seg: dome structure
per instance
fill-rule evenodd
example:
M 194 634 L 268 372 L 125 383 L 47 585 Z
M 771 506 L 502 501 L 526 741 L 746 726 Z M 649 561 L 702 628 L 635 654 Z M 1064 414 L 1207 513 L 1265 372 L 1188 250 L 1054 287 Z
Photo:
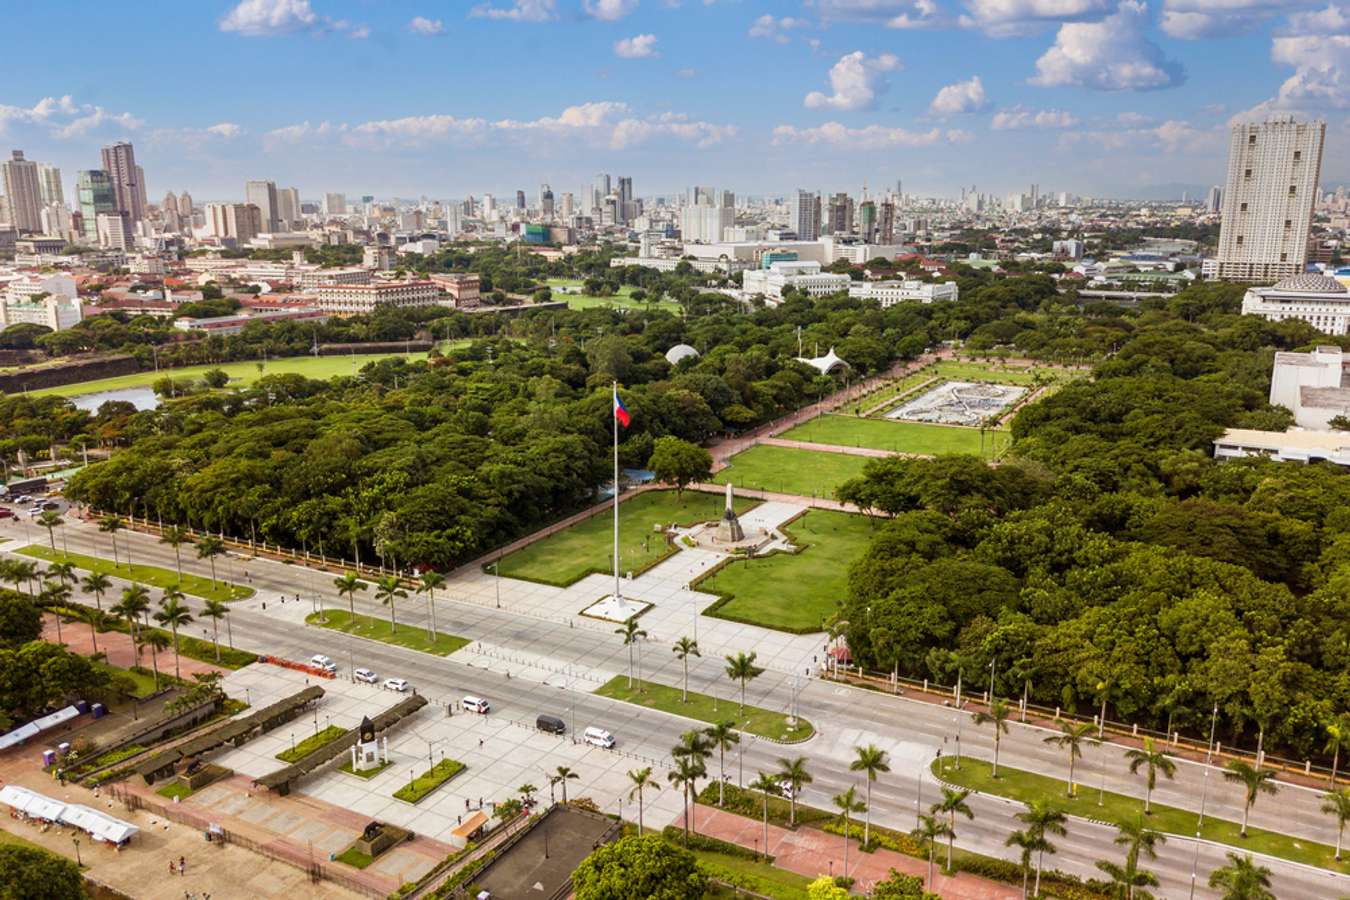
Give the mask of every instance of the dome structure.
M 696 358 L 700 355 L 695 348 L 687 344 L 681 343 L 672 347 L 665 353 L 665 357 L 669 364 L 673 366 L 677 365 L 684 360 L 690 358 Z
M 850 368 L 849 364 L 835 353 L 835 348 L 831 347 L 826 355 L 813 358 L 798 357 L 797 360 L 813 367 L 823 374 L 829 374 L 839 368 Z
M 1312 294 L 1343 294 L 1348 293 L 1345 285 L 1333 278 L 1319 273 L 1306 273 L 1284 279 L 1274 285 L 1274 290 L 1282 292 Z

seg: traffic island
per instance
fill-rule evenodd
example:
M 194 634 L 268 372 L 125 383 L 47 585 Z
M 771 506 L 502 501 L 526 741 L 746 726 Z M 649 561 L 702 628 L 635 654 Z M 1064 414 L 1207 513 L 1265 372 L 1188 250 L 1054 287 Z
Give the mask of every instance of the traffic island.
M 647 681 L 633 681 L 630 688 L 627 675 L 618 675 L 594 691 L 598 695 L 712 724 L 728 720 L 738 730 L 780 743 L 801 743 L 815 734 L 813 723 L 799 717 L 793 720 L 786 714 L 748 705 L 742 710 L 738 702 L 689 691 L 685 700 L 681 689 Z
M 416 804 L 445 783 L 457 776 L 466 768 L 465 764 L 457 760 L 446 758 L 437 763 L 429 770 L 421 775 L 411 779 L 409 783 L 401 788 L 393 794 L 395 798 L 411 804 Z

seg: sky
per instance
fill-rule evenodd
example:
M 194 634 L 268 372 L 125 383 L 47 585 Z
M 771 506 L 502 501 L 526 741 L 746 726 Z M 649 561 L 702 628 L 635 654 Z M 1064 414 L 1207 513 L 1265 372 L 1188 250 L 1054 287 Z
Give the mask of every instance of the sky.
M 186 188 L 199 201 L 241 199 L 245 179 L 271 179 L 316 200 L 326 191 L 401 197 L 536 194 L 541 183 L 580 195 L 598 172 L 632 176 L 638 196 L 674 195 L 693 183 L 769 197 L 802 188 L 827 191 L 893 188 L 899 178 L 908 194 L 953 196 L 966 186 L 997 195 L 1031 188 L 1099 196 L 1163 198 L 1223 181 L 1229 123 L 1281 114 L 1327 120 L 1323 185 L 1350 177 L 1350 6 L 1289 0 L 517 0 L 197 0 L 187 3 L 54 0 L 6 9 L 5 79 L 0 88 L 0 146 L 61 167 L 68 191 L 78 169 L 99 167 L 99 147 L 119 138 L 134 142 L 152 200 Z

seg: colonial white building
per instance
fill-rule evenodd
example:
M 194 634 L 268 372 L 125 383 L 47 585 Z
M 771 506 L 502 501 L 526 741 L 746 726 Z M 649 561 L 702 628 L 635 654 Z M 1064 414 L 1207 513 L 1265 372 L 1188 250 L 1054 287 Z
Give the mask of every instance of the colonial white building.
M 1350 291 L 1338 281 L 1325 275 L 1308 273 L 1287 278 L 1270 287 L 1261 287 L 1249 289 L 1243 297 L 1242 313 L 1261 316 L 1269 321 L 1282 321 L 1288 319 L 1299 319 L 1307 322 L 1325 334 L 1346 335 L 1350 318 Z
M 83 317 L 82 303 L 78 297 L 73 298 L 56 295 L 52 295 L 35 302 L 27 302 L 7 300 L 0 302 L 0 330 L 15 324 L 24 323 L 42 325 L 57 331 L 72 327 L 80 322 Z
M 937 301 L 956 301 L 959 297 L 959 287 L 955 282 L 929 283 L 916 280 L 854 281 L 849 286 L 849 296 L 854 298 L 878 301 L 882 309 L 901 302 L 915 301 L 923 303 L 931 303 Z
M 368 313 L 381 306 L 414 307 L 432 306 L 445 302 L 440 287 L 430 281 L 410 281 L 359 285 L 324 285 L 314 289 L 319 308 L 326 312 L 345 314 Z
M 1278 432 L 1242 429 L 1230 429 L 1214 441 L 1215 457 L 1221 459 L 1261 457 L 1283 462 L 1310 462 L 1326 461 L 1342 465 L 1350 465 L 1350 433 L 1335 431 L 1311 431 L 1297 430 Z
M 851 278 L 847 275 L 823 272 L 819 262 L 799 261 L 774 262 L 766 269 L 748 270 L 744 273 L 742 287 L 747 295 L 761 294 L 768 298 L 780 300 L 784 289 L 790 287 L 814 297 L 821 297 L 850 289 Z

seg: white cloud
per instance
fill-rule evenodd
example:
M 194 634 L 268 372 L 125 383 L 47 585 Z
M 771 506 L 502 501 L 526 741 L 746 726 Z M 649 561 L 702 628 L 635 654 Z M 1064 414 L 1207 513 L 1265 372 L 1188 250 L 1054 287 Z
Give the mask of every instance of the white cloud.
M 976 28 L 996 37 L 1003 37 L 1036 33 L 1052 23 L 1078 22 L 1099 19 L 1113 9 L 1110 0 L 964 0 L 968 13 L 959 17 L 959 24 L 965 27 Z
M 421 16 L 416 16 L 410 22 L 408 27 L 414 33 L 427 36 L 437 36 L 445 33 L 445 27 L 443 21 L 439 19 L 432 20 Z
M 809 108 L 829 107 L 840 110 L 855 110 L 869 108 L 874 105 L 876 95 L 885 89 L 884 72 L 900 69 L 900 63 L 897 57 L 888 53 L 869 59 L 863 51 L 855 51 L 842 57 L 828 72 L 832 91 L 830 96 L 818 91 L 810 92 L 804 99 L 805 106 Z
M 370 27 L 364 24 L 353 28 L 348 32 L 348 36 L 353 39 L 364 39 L 368 38 L 370 34 Z
M 1029 82 L 1042 86 L 1075 86 L 1107 91 L 1160 89 L 1181 84 L 1185 78 L 1182 66 L 1165 58 L 1160 48 L 1146 36 L 1147 8 L 1140 0 L 1122 0 L 1116 13 L 1098 23 L 1069 23 L 1061 26 L 1054 45 L 1036 61 L 1037 73 Z
M 699 121 L 690 121 L 683 114 L 668 113 L 649 119 L 626 118 L 615 125 L 609 143 L 612 149 L 621 150 L 644 142 L 654 137 L 670 137 L 690 143 L 701 149 L 716 145 L 735 136 L 737 132 L 736 126 L 722 125 Z
M 1216 130 L 1197 129 L 1189 123 L 1179 120 L 1168 120 L 1157 126 L 1114 130 L 1092 130 L 1068 132 L 1060 136 L 1061 147 L 1072 147 L 1083 144 L 1092 144 L 1104 150 L 1116 151 L 1134 148 L 1158 150 L 1171 155 L 1190 154 L 1210 156 L 1218 152 L 1225 137 Z
M 322 30 L 327 27 L 327 21 L 311 9 L 309 0 L 242 0 L 220 21 L 219 26 L 222 31 L 238 33 L 244 36 L 270 36 L 303 31 Z
M 326 121 L 313 125 L 307 120 L 304 122 L 271 130 L 264 135 L 264 145 L 268 148 L 284 144 L 295 144 L 313 138 L 325 138 L 336 131 L 340 130 Z
M 1120 113 L 1116 116 L 1116 121 L 1121 124 L 1130 127 L 1137 127 L 1150 124 L 1155 121 L 1153 117 L 1140 113 L 1127 111 Z
M 930 105 L 929 112 L 937 116 L 946 116 L 979 112 L 988 107 L 988 101 L 981 80 L 977 75 L 968 80 L 945 86 L 939 90 Z
M 556 0 L 515 0 L 510 6 L 502 7 L 486 3 L 479 4 L 470 10 L 470 17 L 508 20 L 528 22 L 545 22 L 557 19 Z
M 1055 109 L 1033 110 L 1021 105 L 998 111 L 992 118 L 990 127 L 994 130 L 1007 130 L 1069 128 L 1077 124 L 1078 120 L 1069 112 Z
M 748 33 L 750 37 L 769 39 L 781 44 L 786 44 L 790 42 L 791 38 L 786 32 L 791 29 L 806 26 L 806 21 L 791 17 L 776 18 L 770 14 L 764 14 L 753 22 Z
M 873 22 L 892 28 L 902 29 L 930 27 L 946 23 L 935 0 L 817 0 L 816 7 L 823 21 L 846 20 Z
M 235 123 L 223 122 L 208 127 L 204 130 L 209 134 L 226 138 L 234 138 L 238 136 L 242 133 L 242 127 Z
M 1333 5 L 1319 11 L 1290 15 L 1285 31 L 1272 39 L 1271 60 L 1295 70 L 1279 87 L 1276 96 L 1233 116 L 1233 122 L 1258 120 L 1274 113 L 1300 113 L 1318 116 L 1324 115 L 1326 109 L 1350 109 L 1350 22 L 1342 9 Z
M 645 33 L 622 39 L 614 43 L 613 49 L 616 56 L 626 59 L 640 59 L 653 57 L 659 55 L 655 48 L 657 37 L 653 34 Z
M 639 0 L 584 0 L 583 7 L 586 13 L 594 18 L 606 21 L 617 21 L 627 16 L 637 8 Z
M 1314 6 L 1314 0 L 1163 0 L 1161 29 L 1170 36 L 1182 39 L 1195 39 L 1226 36 L 1248 32 L 1262 25 L 1277 14 L 1292 13 L 1296 16 L 1307 15 L 1298 11 Z
M 348 132 L 348 142 L 354 144 L 393 142 L 403 145 L 415 145 L 431 141 L 455 137 L 473 137 L 485 134 L 489 126 L 486 120 L 479 118 L 460 119 L 449 115 L 426 115 L 364 122 L 353 127 Z
M 133 131 L 144 125 L 142 120 L 127 112 L 113 113 L 98 105 L 76 103 L 69 94 L 58 98 L 44 97 L 31 107 L 23 107 L 0 104 L 0 133 L 7 131 L 9 126 L 17 125 L 44 128 L 51 137 L 63 139 L 81 137 L 100 130 Z
M 675 74 L 677 78 L 686 79 L 691 79 L 697 76 L 697 70 L 691 67 L 687 67 L 676 70 Z
M 944 132 L 937 127 L 919 132 L 873 125 L 857 128 L 850 128 L 838 122 L 828 122 L 819 126 L 803 128 L 787 125 L 777 126 L 773 131 L 773 144 L 780 145 L 797 143 L 812 144 L 824 144 L 848 149 L 867 150 L 900 147 L 921 147 L 937 145 L 944 140 Z M 953 142 L 960 142 L 967 132 L 947 131 L 946 139 Z

